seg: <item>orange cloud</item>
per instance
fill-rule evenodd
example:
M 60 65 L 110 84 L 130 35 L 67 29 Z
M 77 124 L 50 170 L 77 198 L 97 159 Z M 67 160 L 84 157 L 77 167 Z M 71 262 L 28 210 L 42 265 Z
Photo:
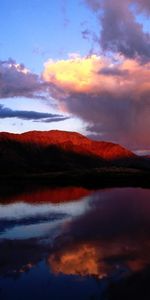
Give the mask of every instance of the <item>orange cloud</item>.
M 145 64 L 143 65 L 138 62 L 138 61 L 132 59 L 128 60 L 124 60 L 121 67 L 122 70 L 126 69 L 128 70 L 128 74 L 127 81 L 124 82 L 125 87 L 127 83 L 128 80 L 128 86 L 130 86 L 135 93 L 135 100 L 139 98 L 139 96 L 145 92 L 150 92 L 150 80 L 149 82 L 150 74 L 150 63 Z
M 105 63 L 104 59 L 99 56 L 93 55 L 89 57 L 82 57 L 73 55 L 67 60 L 59 60 L 55 61 L 53 60 L 49 60 L 45 64 L 45 68 L 43 74 L 43 78 L 47 81 L 70 92 L 89 92 L 94 89 L 95 91 L 100 90 L 100 88 L 105 86 L 105 82 L 103 78 L 99 75 L 99 70 L 104 67 Z M 113 81 L 110 79 L 108 79 L 107 84 L 113 85 Z
M 126 59 L 122 57 L 117 57 L 118 61 L 112 60 L 107 58 L 94 55 L 87 57 L 74 56 L 65 60 L 59 60 L 55 61 L 51 59 L 45 63 L 45 68 L 43 73 L 43 77 L 45 81 L 55 84 L 57 87 L 62 89 L 66 92 L 99 93 L 105 91 L 110 91 L 117 94 L 123 92 L 127 89 L 135 90 L 136 94 L 141 92 L 142 93 L 145 91 L 150 90 L 150 85 L 149 81 L 150 75 L 150 63 L 142 65 L 137 61 L 133 59 Z

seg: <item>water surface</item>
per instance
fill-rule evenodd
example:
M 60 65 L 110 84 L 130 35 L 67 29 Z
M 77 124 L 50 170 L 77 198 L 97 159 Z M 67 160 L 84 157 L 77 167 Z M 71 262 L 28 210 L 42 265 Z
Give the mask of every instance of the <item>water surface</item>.
M 106 299 L 107 291 L 111 284 L 134 274 L 141 272 L 149 266 L 150 262 L 150 190 L 138 188 L 116 188 L 92 191 L 87 190 L 83 188 L 73 188 L 43 189 L 41 190 L 0 197 L 0 299 L 34 299 L 38 300 L 43 299 L 47 300 L 74 299 L 84 300 L 93 299 Z

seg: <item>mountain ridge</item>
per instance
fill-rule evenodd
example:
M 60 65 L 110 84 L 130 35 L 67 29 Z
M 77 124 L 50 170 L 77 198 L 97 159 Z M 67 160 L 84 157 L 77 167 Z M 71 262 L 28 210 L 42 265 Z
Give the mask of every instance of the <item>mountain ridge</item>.
M 116 160 L 126 158 L 132 158 L 137 156 L 134 153 L 118 144 L 110 142 L 100 141 L 95 141 L 90 139 L 79 133 L 75 132 L 64 131 L 56 130 L 49 131 L 29 131 L 24 133 L 18 134 L 11 133 L 7 132 L 0 132 L 0 142 L 17 142 L 21 143 L 37 145 L 41 147 L 55 146 L 59 146 L 63 149 L 79 153 L 87 154 L 99 157 L 99 158 L 107 160 Z
M 7 190 L 11 189 L 11 183 L 20 188 L 25 184 L 56 186 L 76 185 L 81 186 L 104 186 L 145 185 L 149 185 L 150 179 L 150 160 L 146 158 L 138 156 L 131 151 L 115 143 L 100 141 L 94 141 L 76 132 L 70 132 L 54 130 L 52 131 L 31 131 L 20 134 L 15 134 L 4 132 L 0 132 L 0 190 L 3 190 L 3 185 Z

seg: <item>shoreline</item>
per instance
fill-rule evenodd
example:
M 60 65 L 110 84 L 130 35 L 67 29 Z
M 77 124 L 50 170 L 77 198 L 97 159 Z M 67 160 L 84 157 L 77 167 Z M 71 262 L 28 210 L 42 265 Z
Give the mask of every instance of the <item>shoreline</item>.
M 73 186 L 81 186 L 91 189 L 89 188 L 119 187 L 146 187 L 150 188 L 150 171 L 146 170 L 133 169 L 125 168 L 117 168 L 98 168 L 87 170 L 62 171 L 56 172 L 40 173 L 20 174 L 0 175 L 0 191 L 1 193 L 1 188 L 10 185 L 18 186 L 23 185 L 31 185 L 35 186 L 38 185 L 50 187 Z

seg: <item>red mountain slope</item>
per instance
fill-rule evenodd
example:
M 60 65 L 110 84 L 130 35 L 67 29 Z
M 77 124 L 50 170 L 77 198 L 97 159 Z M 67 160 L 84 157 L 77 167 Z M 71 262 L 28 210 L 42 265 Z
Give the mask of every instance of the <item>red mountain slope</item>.
M 65 150 L 72 151 L 77 153 L 95 156 L 99 157 L 106 160 L 114 160 L 130 158 L 137 157 L 132 152 L 117 144 L 112 143 L 108 142 L 98 141 L 93 141 L 82 135 L 78 133 L 74 132 L 70 132 L 55 130 L 50 131 L 32 131 L 20 134 L 15 134 L 4 132 L 0 132 L 0 142 L 5 142 L 10 143 L 8 142 L 14 141 L 25 144 L 35 144 L 43 148 L 51 145 L 55 145 Z

